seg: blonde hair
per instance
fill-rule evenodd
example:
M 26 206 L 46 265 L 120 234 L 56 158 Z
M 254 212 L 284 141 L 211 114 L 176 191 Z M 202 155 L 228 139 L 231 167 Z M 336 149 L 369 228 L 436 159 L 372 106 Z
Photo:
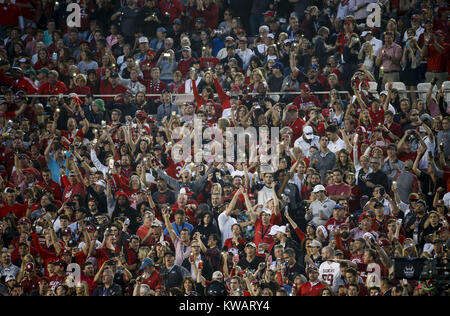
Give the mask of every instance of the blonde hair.
M 88 284 L 86 282 L 82 281 L 83 282 L 80 282 L 76 284 L 76 288 L 83 288 L 83 295 L 81 296 L 91 296 L 89 295 L 89 291 Z
M 254 78 L 254 74 L 258 74 L 259 75 L 261 79 L 261 83 L 265 82 L 265 78 L 261 69 L 259 68 L 255 68 L 257 69 L 252 70 L 250 78 L 250 83 L 254 84 L 255 83 Z

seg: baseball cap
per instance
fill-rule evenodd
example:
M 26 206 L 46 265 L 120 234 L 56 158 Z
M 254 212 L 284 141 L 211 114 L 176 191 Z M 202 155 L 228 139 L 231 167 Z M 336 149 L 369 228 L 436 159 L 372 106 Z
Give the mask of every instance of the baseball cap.
M 67 229 L 62 230 L 62 235 L 72 235 L 72 230 L 69 228 L 65 228 Z
M 426 208 L 427 205 L 425 201 L 421 199 L 420 198 L 417 202 L 417 204 L 421 204 L 425 206 Z
M 266 36 L 269 38 L 270 38 L 274 39 L 275 37 L 273 33 L 270 33 Z
M 313 190 L 313 193 L 316 193 L 322 191 L 326 191 L 325 187 L 322 185 L 316 185 Z
M 181 188 L 179 194 L 193 195 L 193 191 L 192 193 L 189 189 L 190 188 L 185 187 Z
M 288 109 L 288 113 L 290 111 L 297 111 L 298 113 L 298 107 L 294 105 L 289 105 L 287 109 Z
M 250 242 L 248 243 L 247 243 L 245 247 L 249 247 L 250 246 L 255 248 L 256 250 L 256 246 L 254 242 Z
M 167 33 L 167 32 L 166 28 L 162 27 L 158 27 L 157 32 L 166 33 Z
M 182 51 L 191 51 L 191 48 L 188 46 L 184 46 L 182 49 Z
M 230 36 L 227 36 L 225 39 L 225 41 L 234 41 L 234 38 Z
M 204 23 L 202 24 L 206 23 L 206 20 L 204 18 L 200 17 L 196 19 L 196 22 L 200 23 Z
M 181 20 L 179 18 L 175 18 L 177 19 L 174 19 L 173 24 L 176 24 L 181 25 Z
M 307 84 L 306 83 L 302 83 L 300 87 L 300 90 L 310 91 L 310 86 Z
M 361 35 L 361 37 L 364 37 L 369 34 L 373 34 L 372 33 L 371 31 L 363 31 Z
M 100 99 L 95 99 L 93 103 L 98 107 L 100 111 L 105 111 L 105 107 L 104 103 L 105 104 L 104 100 Z
M 106 184 L 104 180 L 98 180 L 100 181 L 96 181 L 94 184 L 101 186 L 104 188 L 106 188 Z
M 212 274 L 212 278 L 215 279 L 219 279 L 223 278 L 223 276 L 222 272 L 218 271 L 216 271 Z
M 409 200 L 419 200 L 419 195 L 416 193 L 411 193 L 409 196 Z
M 272 64 L 272 68 L 281 69 L 283 68 L 283 66 L 280 62 L 276 62 L 273 66 Z
M 49 74 L 50 72 L 50 70 L 48 68 L 44 67 L 40 69 L 36 72 L 38 73 L 42 73 Z
M 13 280 L 16 280 L 15 276 L 11 275 L 7 275 L 5 279 L 5 281 L 6 283 Z
M 277 234 L 279 230 L 279 226 L 277 225 L 273 225 L 270 230 L 269 235 L 273 235 L 272 236 Z
M 33 272 L 35 269 L 35 264 L 32 262 L 28 262 L 25 267 L 25 271 L 29 272 Z
M 267 214 L 272 215 L 272 211 L 266 208 L 263 208 L 262 213 L 266 213 Z
M 161 222 L 157 219 L 155 219 L 151 225 L 151 227 L 162 227 L 162 226 Z
M 147 37 L 143 36 L 139 38 L 139 43 L 148 43 L 149 42 Z
M 317 240 L 312 240 L 309 244 L 310 247 L 322 247 L 322 243 Z
M 12 67 L 11 70 L 14 71 L 21 73 L 23 73 L 23 70 L 19 67 Z
M 150 265 L 153 266 L 154 264 L 153 260 L 150 258 L 144 258 L 144 259 L 139 269 L 139 270 L 143 270 L 144 269 L 148 266 Z
M 306 139 L 310 140 L 313 139 L 314 136 L 312 127 L 310 126 L 304 126 L 303 131 L 303 133 Z
M 18 222 L 18 224 L 24 224 L 22 223 L 31 224 L 30 218 L 29 220 L 27 217 L 22 217 Z
M 264 18 L 265 17 L 273 17 L 275 16 L 275 12 L 270 10 L 269 10 L 263 13 Z

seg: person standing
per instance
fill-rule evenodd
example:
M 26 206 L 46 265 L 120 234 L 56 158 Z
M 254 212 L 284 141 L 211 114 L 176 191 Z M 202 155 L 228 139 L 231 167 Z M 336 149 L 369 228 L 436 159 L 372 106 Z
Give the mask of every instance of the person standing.
M 402 56 L 402 50 L 401 46 L 394 42 L 394 35 L 391 31 L 384 32 L 384 45 L 377 51 L 376 66 L 380 67 L 380 75 L 382 78 L 382 87 L 385 87 L 385 84 L 390 81 L 394 82 L 398 82 L 400 80 L 399 73 L 401 69 L 400 63 Z

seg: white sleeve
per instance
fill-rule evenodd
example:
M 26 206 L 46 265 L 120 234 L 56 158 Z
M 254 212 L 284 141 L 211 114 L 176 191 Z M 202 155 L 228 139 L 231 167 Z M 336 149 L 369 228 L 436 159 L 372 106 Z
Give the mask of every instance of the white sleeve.
M 103 173 L 104 177 L 106 177 L 109 170 L 109 168 L 103 165 L 99 160 L 94 149 L 91 149 L 91 160 L 96 168 Z

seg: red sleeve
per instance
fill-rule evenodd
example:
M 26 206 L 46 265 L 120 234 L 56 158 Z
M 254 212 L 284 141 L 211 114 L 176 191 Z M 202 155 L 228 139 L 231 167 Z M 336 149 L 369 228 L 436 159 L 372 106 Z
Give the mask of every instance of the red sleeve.
M 282 216 L 280 211 L 279 214 L 275 216 L 275 214 L 272 214 L 271 221 L 270 221 L 272 225 L 281 225 L 282 221 Z
M 298 226 L 296 229 L 295 227 L 295 231 L 297 235 L 301 241 L 302 243 L 305 240 L 306 236 L 306 235 Z
M 341 237 L 339 235 L 335 235 L 336 247 L 342 251 L 345 257 L 349 257 L 351 256 L 350 252 L 344 249 Z
M 222 105 L 222 109 L 226 109 L 231 107 L 230 102 L 230 97 L 227 95 L 226 94 L 220 85 L 220 84 L 217 78 L 215 78 L 214 81 L 214 85 L 218 94 L 218 96 L 221 101 Z
M 50 258 L 57 258 L 56 254 L 52 252 L 50 252 L 42 247 L 38 239 L 38 237 L 36 233 L 32 233 L 32 235 L 34 247 L 39 256 L 45 260 L 49 259 Z
M 199 110 L 203 103 L 203 100 L 199 93 L 196 85 L 196 81 L 194 80 L 192 80 L 192 84 L 194 96 L 196 100 L 197 104 L 197 110 Z

